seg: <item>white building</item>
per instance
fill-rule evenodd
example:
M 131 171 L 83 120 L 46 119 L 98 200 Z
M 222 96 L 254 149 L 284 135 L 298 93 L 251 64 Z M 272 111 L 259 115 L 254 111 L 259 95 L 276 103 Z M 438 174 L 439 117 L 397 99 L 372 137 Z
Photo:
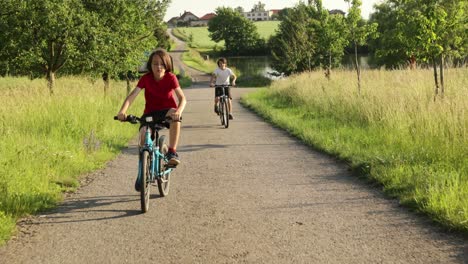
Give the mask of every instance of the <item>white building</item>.
M 244 17 L 252 21 L 262 21 L 271 20 L 271 16 L 273 15 L 273 11 L 269 10 L 270 11 L 263 11 L 245 12 L 243 13 Z

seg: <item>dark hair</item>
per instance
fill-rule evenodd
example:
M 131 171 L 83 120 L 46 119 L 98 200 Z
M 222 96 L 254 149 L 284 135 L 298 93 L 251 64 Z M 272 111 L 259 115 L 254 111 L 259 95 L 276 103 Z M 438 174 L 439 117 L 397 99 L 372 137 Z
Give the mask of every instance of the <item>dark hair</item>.
M 218 67 L 220 62 L 221 62 L 225 64 L 227 64 L 227 59 L 223 57 L 219 58 L 217 61 L 217 63 Z
M 150 55 L 147 62 L 147 67 L 148 71 L 152 73 L 152 68 L 151 66 L 153 58 L 156 55 L 160 57 L 163 63 L 166 70 L 166 72 L 173 72 L 173 65 L 172 58 L 169 54 L 168 52 L 163 49 L 158 49 L 154 51 L 150 54 Z

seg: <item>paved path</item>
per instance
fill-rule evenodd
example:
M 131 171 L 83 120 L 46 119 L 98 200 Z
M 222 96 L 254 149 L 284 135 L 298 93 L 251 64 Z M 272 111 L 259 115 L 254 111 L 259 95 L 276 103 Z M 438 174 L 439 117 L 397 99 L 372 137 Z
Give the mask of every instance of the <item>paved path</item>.
M 238 104 L 239 96 L 251 89 L 233 89 L 235 118 L 228 129 L 222 129 L 217 118 L 212 111 L 213 88 L 195 86 L 185 90 L 188 101 L 184 119 L 179 151 L 182 163 L 173 174 L 170 195 L 162 199 L 154 194 L 148 214 L 140 214 L 139 195 L 133 189 L 137 160 L 137 150 L 135 141 L 104 169 L 88 176 L 88 182 L 54 211 L 21 221 L 19 234 L 0 250 L 0 263 L 230 263 L 457 263 L 468 263 L 468 243 L 466 238 L 444 232 L 427 220 L 399 206 L 396 201 L 386 199 L 379 190 L 367 185 L 349 173 L 346 166 L 327 156 L 312 150 L 284 132 L 266 123 Z

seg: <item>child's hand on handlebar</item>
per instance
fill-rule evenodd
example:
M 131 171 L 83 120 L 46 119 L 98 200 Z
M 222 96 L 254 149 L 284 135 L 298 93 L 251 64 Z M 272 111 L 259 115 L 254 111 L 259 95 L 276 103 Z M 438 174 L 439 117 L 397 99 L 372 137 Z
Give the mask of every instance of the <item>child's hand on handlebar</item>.
M 125 122 L 127 117 L 125 113 L 121 113 L 119 112 L 117 116 L 119 118 L 117 119 L 123 122 L 124 120 Z

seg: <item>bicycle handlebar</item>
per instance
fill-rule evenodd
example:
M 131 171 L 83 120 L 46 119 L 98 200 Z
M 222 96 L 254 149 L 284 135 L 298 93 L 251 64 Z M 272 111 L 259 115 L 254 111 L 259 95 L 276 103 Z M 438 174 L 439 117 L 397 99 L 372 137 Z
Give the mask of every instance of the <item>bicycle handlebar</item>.
M 163 127 L 169 128 L 172 118 L 168 116 L 165 117 L 165 120 L 155 121 L 151 118 L 151 120 L 146 120 L 133 115 L 127 115 L 126 119 L 123 121 L 121 122 L 130 122 L 131 124 L 135 124 L 140 123 L 144 125 L 147 124 L 159 125 Z M 114 120 L 119 120 L 118 117 L 119 116 L 114 116 Z M 181 119 L 182 121 L 182 117 L 181 116 L 179 121 L 176 122 L 180 122 Z M 152 117 L 150 116 L 146 117 L 148 118 Z
M 131 122 L 129 123 L 135 124 L 141 121 L 141 119 L 140 118 L 133 115 L 128 115 L 124 121 L 121 122 Z M 119 120 L 118 117 L 119 116 L 114 116 L 114 120 Z

